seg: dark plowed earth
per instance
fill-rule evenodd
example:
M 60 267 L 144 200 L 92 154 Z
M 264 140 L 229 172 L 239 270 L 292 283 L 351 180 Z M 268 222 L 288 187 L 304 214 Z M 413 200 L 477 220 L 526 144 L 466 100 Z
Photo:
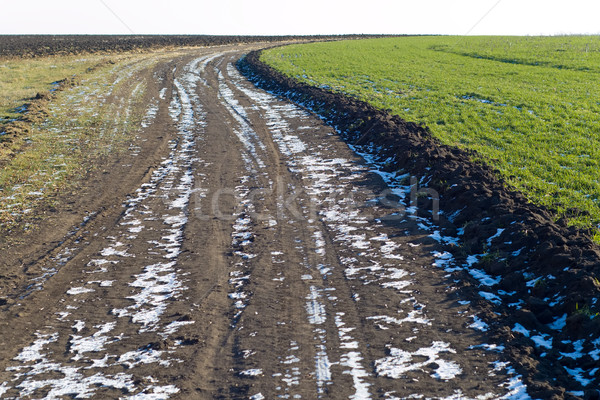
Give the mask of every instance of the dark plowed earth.
M 208 46 L 229 45 L 262 42 L 280 42 L 294 40 L 307 40 L 348 39 L 366 37 L 378 37 L 374 35 L 341 35 L 319 36 L 234 36 L 186 35 L 55 35 L 0 35 L 0 57 L 36 57 L 61 54 L 102 53 L 142 50 L 170 47 L 191 46 Z
M 131 165 L 92 179 L 78 200 L 39 231 L 53 236 L 50 242 L 31 236 L 32 255 L 21 247 L 14 248 L 13 262 L 28 266 L 29 273 L 21 279 L 37 282 L 36 290 L 26 294 L 24 283 L 7 292 L 11 301 L 2 305 L 0 351 L 0 399 L 120 398 L 141 399 L 273 399 L 277 398 L 388 399 L 413 398 L 458 399 L 526 399 L 529 388 L 547 399 L 562 389 L 542 386 L 543 380 L 529 380 L 541 386 L 527 388 L 522 380 L 526 362 L 536 366 L 540 357 L 524 338 L 523 355 L 514 352 L 515 344 L 495 335 L 496 310 L 464 288 L 466 282 L 476 282 L 463 271 L 447 272 L 451 259 L 445 244 L 455 240 L 440 235 L 441 229 L 453 229 L 450 221 L 433 222 L 431 205 L 421 196 L 419 207 L 404 207 L 402 198 L 410 196 L 410 189 L 381 168 L 376 159 L 348 144 L 317 116 L 294 104 L 258 89 L 236 70 L 236 61 L 252 47 L 248 45 L 186 51 L 185 55 L 147 67 L 143 74 L 154 77 L 146 97 L 159 99 L 154 118 L 140 130 L 135 157 L 113 160 L 115 166 Z M 54 265 L 56 273 L 43 282 L 35 279 Z M 85 213 L 92 216 L 81 223 L 73 216 Z

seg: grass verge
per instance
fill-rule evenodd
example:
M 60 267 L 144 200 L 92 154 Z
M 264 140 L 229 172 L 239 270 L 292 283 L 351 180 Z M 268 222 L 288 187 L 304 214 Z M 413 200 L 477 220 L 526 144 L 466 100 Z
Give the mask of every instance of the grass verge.
M 46 60 L 11 60 L 14 69 L 20 69 L 25 74 L 32 70 L 32 76 L 13 82 L 13 87 L 20 87 L 22 95 L 13 95 L 13 104 L 23 100 L 21 96 L 28 96 L 32 93 L 47 90 L 40 97 L 49 97 L 49 91 L 56 87 L 54 83 L 60 74 L 77 72 L 77 85 L 65 85 L 62 90 L 54 92 L 43 104 L 42 118 L 31 118 L 31 110 L 21 116 L 17 123 L 24 129 L 11 137 L 11 144 L 16 147 L 0 168 L 0 231 L 26 231 L 32 229 L 41 216 L 37 212 L 40 206 L 52 207 L 57 194 L 73 187 L 99 164 L 95 162 L 100 158 L 126 150 L 135 139 L 147 105 L 142 101 L 145 94 L 146 83 L 143 77 L 136 76 L 137 72 L 152 66 L 159 59 L 153 54 L 137 55 L 120 54 L 111 56 L 109 63 L 107 56 L 91 56 L 85 59 L 65 57 L 52 57 Z M 74 64 L 61 66 L 58 71 L 50 67 L 57 64 L 57 59 L 72 60 Z M 12 107 L 7 101 L 4 107 L 5 111 Z M 35 62 L 35 68 L 26 64 Z

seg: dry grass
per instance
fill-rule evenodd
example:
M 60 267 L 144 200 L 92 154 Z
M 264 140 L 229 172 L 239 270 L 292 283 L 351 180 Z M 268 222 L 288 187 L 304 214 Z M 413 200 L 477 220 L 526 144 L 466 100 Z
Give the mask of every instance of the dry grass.
M 111 64 L 106 56 L 70 57 L 50 57 L 46 59 L 4 61 L 0 69 L 1 91 L 3 101 L 0 110 L 6 118 L 20 117 L 22 121 L 12 122 L 5 126 L 4 142 L 0 144 L 0 163 L 0 230 L 21 231 L 31 229 L 39 207 L 43 205 L 51 205 L 56 199 L 56 195 L 76 185 L 94 166 L 98 158 L 109 154 L 117 154 L 127 149 L 139 130 L 146 105 L 142 101 L 145 91 L 145 82 L 136 72 L 157 62 L 160 53 L 139 55 L 125 54 L 111 56 Z M 15 106 L 45 90 L 44 99 L 33 102 L 37 112 L 21 115 L 12 111 Z M 48 96 L 50 90 L 58 85 L 52 83 L 72 76 L 78 74 L 78 85 L 65 85 L 64 90 L 57 91 Z M 118 96 L 111 101 L 103 101 L 112 95 Z

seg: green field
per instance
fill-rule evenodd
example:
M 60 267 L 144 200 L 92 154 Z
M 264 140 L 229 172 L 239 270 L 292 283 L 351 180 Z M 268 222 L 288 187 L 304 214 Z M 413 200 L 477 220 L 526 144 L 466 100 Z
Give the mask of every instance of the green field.
M 286 74 L 313 85 L 345 93 L 389 110 L 407 120 L 426 124 L 442 143 L 476 150 L 482 159 L 497 168 L 509 183 L 526 194 L 531 201 L 547 206 L 555 211 L 557 216 L 569 216 L 572 225 L 595 229 L 600 222 L 600 36 L 563 36 L 558 37 L 409 37 L 305 44 L 275 48 L 264 52 L 260 59 Z

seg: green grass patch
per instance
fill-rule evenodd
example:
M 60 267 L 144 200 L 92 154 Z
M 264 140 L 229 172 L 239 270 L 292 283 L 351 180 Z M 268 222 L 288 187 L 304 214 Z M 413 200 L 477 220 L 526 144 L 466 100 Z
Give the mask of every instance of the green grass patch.
M 572 225 L 596 229 L 600 223 L 600 64 L 600 36 L 564 36 L 560 37 L 406 37 L 305 44 L 280 47 L 263 52 L 262 60 L 287 75 L 310 84 L 353 96 L 398 115 L 407 120 L 426 124 L 442 143 L 476 150 L 487 163 L 498 169 L 504 178 L 534 202 L 554 210 L 557 216 L 568 216 Z

